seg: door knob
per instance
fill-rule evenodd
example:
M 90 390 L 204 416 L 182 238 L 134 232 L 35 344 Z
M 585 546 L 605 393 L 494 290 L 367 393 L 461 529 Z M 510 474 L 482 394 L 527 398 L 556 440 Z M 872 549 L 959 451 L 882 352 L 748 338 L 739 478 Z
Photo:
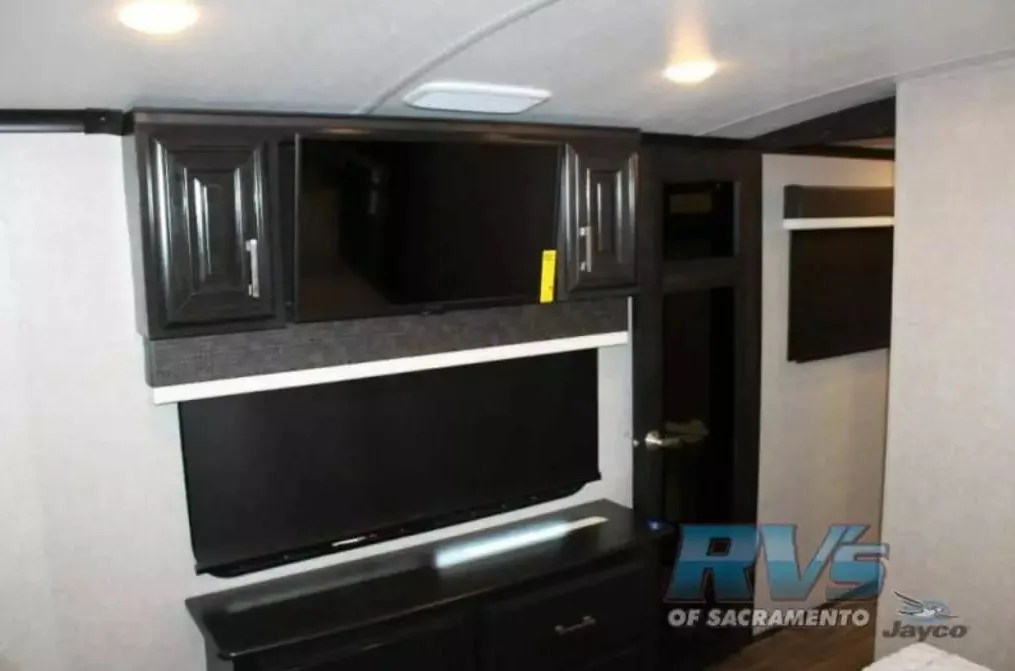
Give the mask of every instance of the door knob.
M 665 435 L 656 430 L 651 430 L 646 435 L 644 441 L 647 448 L 651 451 L 667 448 L 675 448 L 681 446 L 683 442 L 681 437 L 669 434 Z
M 686 423 L 666 422 L 664 431 L 652 430 L 647 433 L 644 439 L 644 443 L 649 451 L 653 451 L 661 449 L 673 449 L 702 442 L 710 434 L 707 427 L 701 420 L 695 419 Z M 639 442 L 635 440 L 635 446 L 638 446 Z

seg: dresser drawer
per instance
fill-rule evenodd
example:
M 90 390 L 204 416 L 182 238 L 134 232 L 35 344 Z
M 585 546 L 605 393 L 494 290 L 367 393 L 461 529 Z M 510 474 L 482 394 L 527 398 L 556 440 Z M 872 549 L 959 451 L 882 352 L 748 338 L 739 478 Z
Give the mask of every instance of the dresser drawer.
M 615 654 L 580 667 L 579 671 L 639 671 L 644 668 L 644 664 L 642 652 L 641 648 L 634 648 Z
M 483 617 L 483 646 L 484 668 L 488 671 L 532 671 L 552 669 L 602 658 L 636 640 L 644 628 L 646 620 L 644 614 L 651 609 L 649 593 L 647 589 L 645 563 L 630 562 L 489 606 Z
M 474 668 L 473 633 L 462 617 L 436 619 L 415 624 L 386 626 L 378 630 L 359 632 L 353 640 L 326 646 L 322 650 L 297 652 L 275 659 L 264 657 L 255 664 L 241 668 L 259 671 L 391 671 L 395 669 L 425 669 L 429 671 L 470 671 Z

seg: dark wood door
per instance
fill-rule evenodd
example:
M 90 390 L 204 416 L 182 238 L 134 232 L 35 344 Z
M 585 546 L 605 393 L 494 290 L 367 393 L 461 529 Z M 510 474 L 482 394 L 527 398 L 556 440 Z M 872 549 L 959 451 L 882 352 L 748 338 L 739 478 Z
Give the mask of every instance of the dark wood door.
M 189 129 L 174 129 L 163 133 L 155 132 L 144 136 L 148 173 L 148 228 L 151 238 L 146 260 L 157 271 L 149 274 L 149 293 L 150 331 L 153 338 L 190 327 L 248 320 L 261 320 L 277 318 L 275 275 L 273 191 L 269 183 L 270 143 L 255 137 L 231 136 L 220 131 L 205 134 Z
M 759 406 L 761 158 L 757 152 L 650 145 L 643 148 L 638 230 L 639 290 L 633 305 L 633 352 L 635 509 L 644 516 L 674 525 L 702 523 L 756 523 Z M 679 548 L 679 532 L 660 554 L 665 583 L 659 585 L 659 665 L 699 669 L 737 650 L 750 640 L 750 629 L 672 629 L 665 618 L 672 606 L 663 599 Z M 708 608 L 719 605 L 709 590 L 707 602 L 679 606 Z
M 566 294 L 630 287 L 636 284 L 636 210 L 638 175 L 638 148 L 627 143 L 603 143 L 569 144 L 566 149 L 563 186 L 565 278 L 564 289 Z

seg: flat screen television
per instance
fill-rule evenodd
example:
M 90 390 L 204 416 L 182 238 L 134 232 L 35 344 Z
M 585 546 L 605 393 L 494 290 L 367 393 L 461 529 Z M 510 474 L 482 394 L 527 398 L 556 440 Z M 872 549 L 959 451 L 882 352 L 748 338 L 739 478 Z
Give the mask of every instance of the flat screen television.
M 404 313 L 439 312 L 452 309 L 539 302 L 543 252 L 557 247 L 563 145 L 556 141 L 531 138 L 524 142 L 475 134 L 452 138 L 422 134 L 382 137 L 369 134 L 338 139 L 301 138 L 294 161 L 300 167 L 294 178 L 295 205 L 294 229 L 289 236 L 288 302 L 295 322 L 349 319 Z
M 566 496 L 599 477 L 596 351 L 582 351 L 180 403 L 179 414 L 192 544 L 198 574 L 235 575 L 394 538 Z

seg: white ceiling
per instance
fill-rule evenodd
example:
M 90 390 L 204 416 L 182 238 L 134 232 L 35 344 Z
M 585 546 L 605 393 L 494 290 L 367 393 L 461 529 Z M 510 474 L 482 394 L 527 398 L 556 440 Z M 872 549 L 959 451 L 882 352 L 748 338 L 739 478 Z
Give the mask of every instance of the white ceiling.
M 1015 55 L 1015 0 L 479 0 L 199 0 L 203 19 L 190 31 L 174 38 L 155 39 L 132 33 L 116 23 L 117 0 L 7 0 L 0 7 L 0 108 L 130 107 L 136 105 L 231 108 L 341 113 L 356 111 L 400 115 L 413 113 L 401 103 L 401 95 L 413 86 L 434 78 L 467 79 L 550 88 L 555 98 L 531 112 L 527 119 L 635 125 L 650 131 L 746 137 L 892 93 L 896 80 L 968 62 Z M 710 55 L 722 64 L 717 76 L 695 87 L 679 87 L 661 77 L 661 70 L 672 58 Z

